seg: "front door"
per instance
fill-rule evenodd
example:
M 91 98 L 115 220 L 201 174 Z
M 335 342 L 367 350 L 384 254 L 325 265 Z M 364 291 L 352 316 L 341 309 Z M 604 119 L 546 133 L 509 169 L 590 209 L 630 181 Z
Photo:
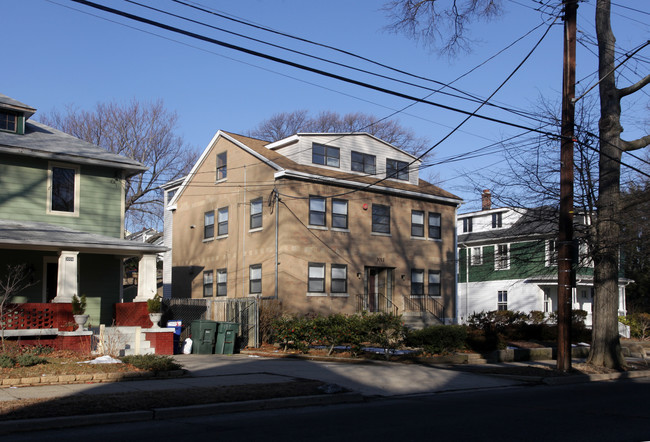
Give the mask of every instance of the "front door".
M 392 311 L 392 294 L 394 269 L 390 268 L 374 267 L 366 267 L 366 298 L 367 302 L 366 309 L 370 312 L 379 312 Z
M 58 258 L 54 257 L 54 258 L 45 257 L 44 270 L 43 301 L 49 303 L 56 297 L 57 293 L 58 271 Z

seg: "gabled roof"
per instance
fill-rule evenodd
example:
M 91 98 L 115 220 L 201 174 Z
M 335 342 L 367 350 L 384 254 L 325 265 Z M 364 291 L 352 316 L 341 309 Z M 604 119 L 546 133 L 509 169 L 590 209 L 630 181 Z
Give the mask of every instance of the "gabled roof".
M 21 102 L 5 95 L 0 93 L 0 108 L 6 109 L 19 112 L 25 115 L 26 119 L 29 119 L 36 111 L 36 109 Z
M 462 244 L 469 243 L 484 243 L 507 242 L 518 239 L 527 238 L 533 238 L 556 237 L 558 234 L 558 213 L 554 208 L 548 207 L 531 209 L 513 208 L 509 210 L 515 210 L 523 214 L 510 228 L 493 229 L 485 231 L 462 233 L 458 235 L 458 242 Z
M 0 153 L 41 158 L 51 160 L 80 164 L 99 165 L 116 168 L 126 171 L 128 175 L 132 175 L 147 170 L 146 166 L 136 161 L 120 155 L 114 154 L 100 147 L 40 123 L 30 121 L 25 123 L 25 134 L 18 134 L 4 131 L 0 132 Z
M 268 148 L 270 142 L 220 130 L 215 135 L 201 155 L 177 192 L 169 203 L 172 207 L 180 197 L 206 156 L 220 137 L 225 138 L 276 170 L 275 179 L 291 178 L 355 188 L 385 193 L 394 193 L 405 196 L 425 198 L 458 205 L 462 202 L 461 198 L 427 182 L 420 179 L 418 185 L 413 185 L 409 183 L 388 179 L 379 180 L 377 177 L 365 176 L 306 165 L 300 164 Z

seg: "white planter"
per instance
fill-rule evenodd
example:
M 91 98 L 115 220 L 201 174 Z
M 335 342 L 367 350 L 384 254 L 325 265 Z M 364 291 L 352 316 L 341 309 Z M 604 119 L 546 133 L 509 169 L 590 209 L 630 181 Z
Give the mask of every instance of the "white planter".
M 160 328 L 159 325 L 159 323 L 162 317 L 162 313 L 149 313 L 149 317 L 151 321 L 153 324 L 152 328 Z
M 78 326 L 77 331 L 84 331 L 86 330 L 84 326 L 85 326 L 86 322 L 88 321 L 89 315 L 85 314 L 80 314 L 82 315 L 73 315 L 73 317 L 75 322 Z

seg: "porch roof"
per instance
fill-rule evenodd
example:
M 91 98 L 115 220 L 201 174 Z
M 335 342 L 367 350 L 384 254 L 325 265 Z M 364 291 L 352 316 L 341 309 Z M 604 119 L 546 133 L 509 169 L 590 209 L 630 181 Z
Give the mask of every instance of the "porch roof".
M 145 243 L 132 241 L 96 234 L 85 232 L 47 223 L 5 220 L 0 220 L 0 248 L 55 251 L 68 250 L 90 253 L 109 254 L 128 256 L 133 256 L 145 254 L 154 254 L 164 252 L 168 248 Z

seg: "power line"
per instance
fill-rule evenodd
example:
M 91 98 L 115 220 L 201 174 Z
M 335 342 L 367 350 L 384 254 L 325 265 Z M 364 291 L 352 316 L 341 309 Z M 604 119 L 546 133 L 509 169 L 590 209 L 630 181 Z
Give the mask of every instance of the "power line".
M 193 38 L 258 57 L 334 79 L 405 99 L 419 102 L 463 114 L 473 117 L 525 130 L 530 130 L 548 135 L 548 133 L 519 124 L 483 115 L 435 102 L 421 99 L 410 95 L 339 75 L 290 61 L 208 37 L 138 16 L 85 0 L 71 0 L 71 1 L 110 13 L 157 27 Z

